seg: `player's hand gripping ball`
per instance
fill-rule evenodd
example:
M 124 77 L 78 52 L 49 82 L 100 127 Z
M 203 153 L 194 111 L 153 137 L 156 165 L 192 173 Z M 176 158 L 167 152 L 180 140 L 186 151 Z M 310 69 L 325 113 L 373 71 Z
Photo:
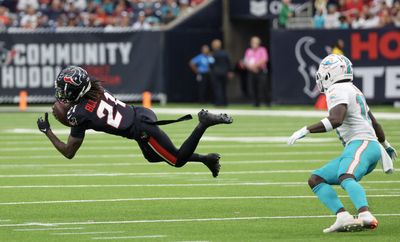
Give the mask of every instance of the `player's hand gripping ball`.
M 68 105 L 58 101 L 56 102 L 55 102 L 52 108 L 53 112 L 52 112 L 54 117 L 61 123 L 66 126 L 70 127 L 71 126 L 68 121 L 67 117 L 67 113 L 70 107 Z

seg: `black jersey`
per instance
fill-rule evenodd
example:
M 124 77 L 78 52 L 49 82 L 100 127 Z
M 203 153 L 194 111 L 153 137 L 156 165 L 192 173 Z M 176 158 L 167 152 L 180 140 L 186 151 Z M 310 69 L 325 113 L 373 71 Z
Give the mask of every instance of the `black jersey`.
M 134 108 L 118 100 L 109 93 L 105 91 L 103 95 L 98 100 L 94 100 L 83 98 L 80 102 L 69 109 L 67 116 L 68 121 L 72 127 L 71 130 L 71 136 L 78 138 L 83 138 L 87 129 L 90 129 L 129 138 L 133 138 L 132 127 L 134 124 L 135 115 Z

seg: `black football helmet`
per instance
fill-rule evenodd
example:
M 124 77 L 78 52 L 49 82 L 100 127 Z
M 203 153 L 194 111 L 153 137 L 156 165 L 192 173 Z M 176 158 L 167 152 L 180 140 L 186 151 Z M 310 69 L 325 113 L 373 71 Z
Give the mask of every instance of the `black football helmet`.
M 90 90 L 91 86 L 90 79 L 87 71 L 80 67 L 76 66 L 68 66 L 59 73 L 55 82 L 56 93 L 55 94 L 57 100 L 66 103 L 76 102 L 84 95 Z

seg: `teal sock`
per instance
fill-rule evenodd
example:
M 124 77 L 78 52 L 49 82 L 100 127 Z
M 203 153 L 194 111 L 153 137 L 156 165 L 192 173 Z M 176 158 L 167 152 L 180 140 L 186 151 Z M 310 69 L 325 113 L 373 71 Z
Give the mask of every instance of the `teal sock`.
M 344 207 L 343 205 L 332 186 L 329 185 L 325 183 L 320 183 L 311 190 L 318 196 L 318 197 L 323 204 L 332 211 L 333 214 L 336 214 L 338 210 Z
M 343 180 L 341 184 L 342 188 L 348 193 L 352 202 L 358 211 L 361 207 L 368 206 L 368 204 L 365 192 L 362 186 L 352 178 L 348 178 L 344 180 Z

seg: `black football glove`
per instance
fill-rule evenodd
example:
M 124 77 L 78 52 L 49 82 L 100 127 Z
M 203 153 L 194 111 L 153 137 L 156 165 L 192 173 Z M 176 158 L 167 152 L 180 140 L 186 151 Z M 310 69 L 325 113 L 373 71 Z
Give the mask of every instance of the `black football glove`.
M 39 130 L 44 133 L 47 134 L 47 133 L 50 129 L 50 124 L 48 120 L 48 114 L 46 111 L 45 116 L 44 120 L 42 117 L 38 118 L 37 123 Z

